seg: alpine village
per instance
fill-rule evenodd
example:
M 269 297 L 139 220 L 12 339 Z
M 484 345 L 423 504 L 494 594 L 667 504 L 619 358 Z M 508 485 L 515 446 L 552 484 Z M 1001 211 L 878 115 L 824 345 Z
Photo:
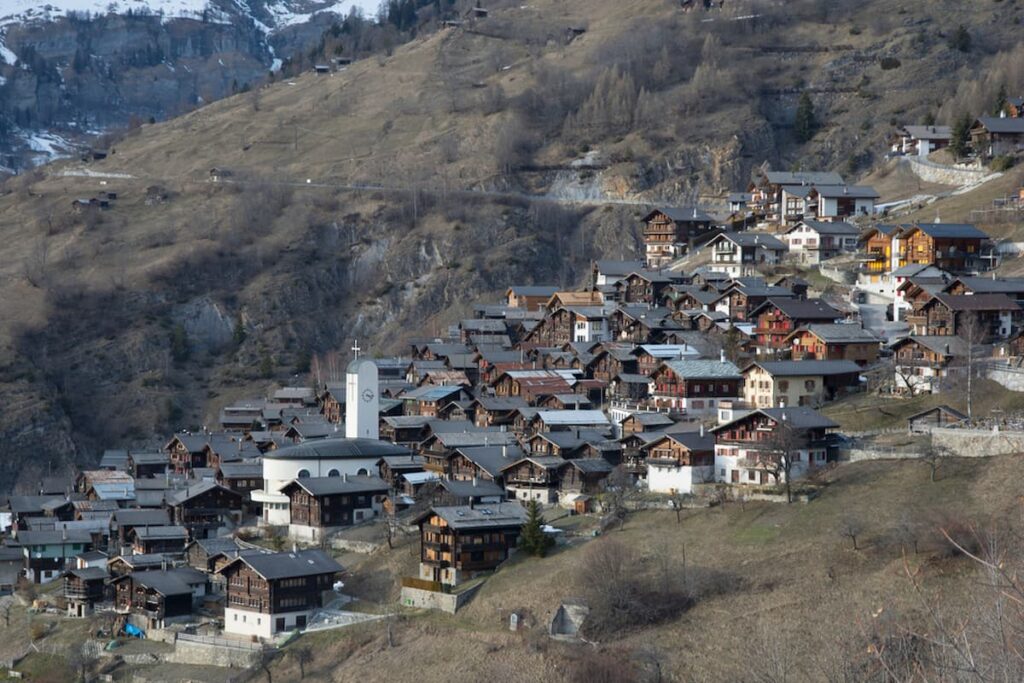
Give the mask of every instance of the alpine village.
M 422 323 L 322 341 L 287 378 L 267 371 L 262 390 L 244 395 L 210 392 L 215 418 L 199 425 L 180 414 L 165 433 L 107 442 L 77 465 L 43 469 L 2 496 L 0 563 L 0 673 L 30 681 L 642 681 L 1021 681 L 1024 672 L 1024 550 L 1020 526 L 1024 440 L 1024 275 L 1018 231 L 1024 219 L 1024 92 L 1001 90 L 997 104 L 951 120 L 893 118 L 870 166 L 823 164 L 813 155 L 777 164 L 754 158 L 748 178 L 727 188 L 628 202 L 634 239 L 587 251 L 588 231 L 576 237 L 590 257 L 574 276 L 500 280 L 483 299 L 452 286 Z M 114 150 L 92 149 L 61 172 L 103 188 L 94 198 L 69 199 L 76 217 L 114 213 L 124 201 Z M 467 34 L 483 40 L 502 17 L 520 16 L 504 5 L 496 19 L 484 2 L 440 13 L 428 35 L 409 44 Z M 728 12 L 729 1 L 663 3 L 695 26 L 761 21 L 756 1 L 749 16 Z M 291 81 L 258 86 L 267 91 L 340 78 L 359 61 L 339 57 L 295 70 Z M 810 140 L 826 128 L 806 90 L 796 90 L 790 134 Z M 246 182 L 244 175 L 219 166 L 192 183 L 208 193 Z M 598 39 L 584 22 L 556 32 L 558 49 Z M 594 207 L 616 202 L 550 194 L 541 201 Z M 600 151 L 590 149 L 572 169 L 585 179 Z M 381 27 L 414 3 L 392 2 L 381 10 Z M 315 303 L 276 316 L 318 316 Z M 512 190 L 492 190 L 481 201 L 511 198 Z M 950 51 L 969 38 L 949 28 Z M 1005 79 L 1024 88 L 1024 65 Z M 348 188 L 388 196 L 384 185 Z M 318 181 L 298 179 L 296 194 Z

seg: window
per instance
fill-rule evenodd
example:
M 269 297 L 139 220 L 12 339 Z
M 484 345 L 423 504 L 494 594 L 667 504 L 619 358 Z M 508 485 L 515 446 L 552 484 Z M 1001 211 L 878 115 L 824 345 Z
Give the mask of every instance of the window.
M 340 475 L 339 471 L 336 469 L 330 469 L 328 473 L 327 477 L 339 477 Z
M 297 478 L 306 478 L 310 477 L 310 471 L 304 468 L 299 470 L 297 474 Z
M 811 391 L 815 390 L 815 381 L 813 380 L 806 380 L 805 382 L 805 386 L 806 390 Z
M 364 476 L 368 475 L 369 474 L 368 470 L 364 468 L 360 468 L 357 472 L 357 475 Z
M 779 380 L 778 387 L 779 391 L 783 392 L 787 392 L 789 389 L 789 385 L 788 380 Z

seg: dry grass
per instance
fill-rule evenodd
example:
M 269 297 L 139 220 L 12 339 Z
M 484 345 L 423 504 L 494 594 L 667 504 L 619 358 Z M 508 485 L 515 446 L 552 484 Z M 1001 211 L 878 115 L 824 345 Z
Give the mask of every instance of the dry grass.
M 678 525 L 672 512 L 647 512 L 631 515 L 623 530 L 608 534 L 633 549 L 644 564 L 666 556 L 677 571 L 703 581 L 714 580 L 736 588 L 706 599 L 661 625 L 620 634 L 598 647 L 627 659 L 642 651 L 683 680 L 747 680 L 752 663 L 734 654 L 754 646 L 761 630 L 794 629 L 801 634 L 789 644 L 803 669 L 797 680 L 819 680 L 824 653 L 836 654 L 858 643 L 879 610 L 891 616 L 910 612 L 918 603 L 902 570 L 901 547 L 890 539 L 897 524 L 907 514 L 931 530 L 951 519 L 985 520 L 1015 507 L 1017 491 L 1013 475 L 1021 465 L 1021 456 L 986 459 L 952 459 L 944 465 L 936 482 L 929 481 L 929 469 L 917 462 L 869 462 L 841 465 L 833 473 L 823 495 L 809 504 L 779 505 L 755 503 L 688 512 Z M 547 622 L 562 599 L 587 593 L 577 579 L 588 543 L 602 543 L 601 538 L 564 545 L 546 559 L 516 557 L 490 578 L 468 606 L 455 616 L 414 612 L 401 614 L 392 621 L 393 648 L 388 646 L 385 621 L 301 638 L 297 644 L 312 646 L 317 658 L 306 677 L 313 681 L 396 680 L 407 675 L 414 661 L 417 681 L 485 681 L 493 677 L 552 682 L 570 681 L 575 657 L 593 650 L 550 642 L 544 634 Z M 910 564 L 923 567 L 927 590 L 940 590 L 952 601 L 971 591 L 973 578 L 965 562 L 935 559 L 942 547 L 932 534 L 922 542 L 920 556 L 908 549 Z M 842 519 L 854 514 L 865 526 L 856 552 L 839 532 Z M 374 558 L 365 566 L 405 571 L 406 560 Z M 512 610 L 525 616 L 527 629 L 513 634 L 506 629 Z M 275 673 L 295 678 L 296 666 L 285 655 Z

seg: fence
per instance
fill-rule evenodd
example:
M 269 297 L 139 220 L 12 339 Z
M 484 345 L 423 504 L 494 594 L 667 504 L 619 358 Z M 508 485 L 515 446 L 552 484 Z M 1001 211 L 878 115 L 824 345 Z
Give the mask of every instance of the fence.
M 261 650 L 263 647 L 260 643 L 256 643 L 248 641 L 210 636 L 182 633 L 177 633 L 177 641 L 191 642 L 220 647 L 234 648 L 251 651 Z
M 446 592 L 444 584 L 437 581 L 427 580 L 414 577 L 401 577 L 401 586 L 405 587 L 434 592 Z

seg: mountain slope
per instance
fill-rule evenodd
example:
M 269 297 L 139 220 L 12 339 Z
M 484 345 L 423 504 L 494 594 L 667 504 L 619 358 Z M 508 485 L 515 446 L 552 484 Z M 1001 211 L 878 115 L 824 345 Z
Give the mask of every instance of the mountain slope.
M 830 2 L 734 3 L 725 11 L 686 13 L 663 1 L 539 0 L 529 5 L 495 1 L 488 18 L 426 36 L 331 75 L 306 74 L 219 101 L 168 122 L 138 127 L 113 144 L 108 159 L 89 163 L 59 162 L 7 183 L 0 209 L 0 400 L 14 400 L 26 412 L 0 416 L 8 483 L 18 476 L 23 454 L 84 461 L 104 447 L 147 440 L 174 427 L 203 425 L 225 401 L 262 392 L 268 383 L 303 370 L 309 355 L 347 347 L 354 336 L 377 352 L 401 350 L 410 337 L 433 335 L 512 283 L 581 281 L 590 258 L 636 254 L 638 221 L 646 203 L 701 201 L 713 209 L 727 190 L 743 187 L 755 165 L 835 168 L 853 179 L 883 152 L 891 121 L 918 120 L 955 92 L 962 77 L 1000 63 L 1016 43 L 1008 8 L 981 6 L 970 18 L 977 51 L 959 53 L 942 37 L 953 2 Z M 790 125 L 799 90 L 812 92 L 820 128 L 808 144 L 795 141 Z M 71 200 L 110 191 L 119 195 L 108 211 L 76 211 Z M 882 56 L 898 59 L 901 67 L 881 69 Z M 34 435 L 57 439 L 41 448 Z

